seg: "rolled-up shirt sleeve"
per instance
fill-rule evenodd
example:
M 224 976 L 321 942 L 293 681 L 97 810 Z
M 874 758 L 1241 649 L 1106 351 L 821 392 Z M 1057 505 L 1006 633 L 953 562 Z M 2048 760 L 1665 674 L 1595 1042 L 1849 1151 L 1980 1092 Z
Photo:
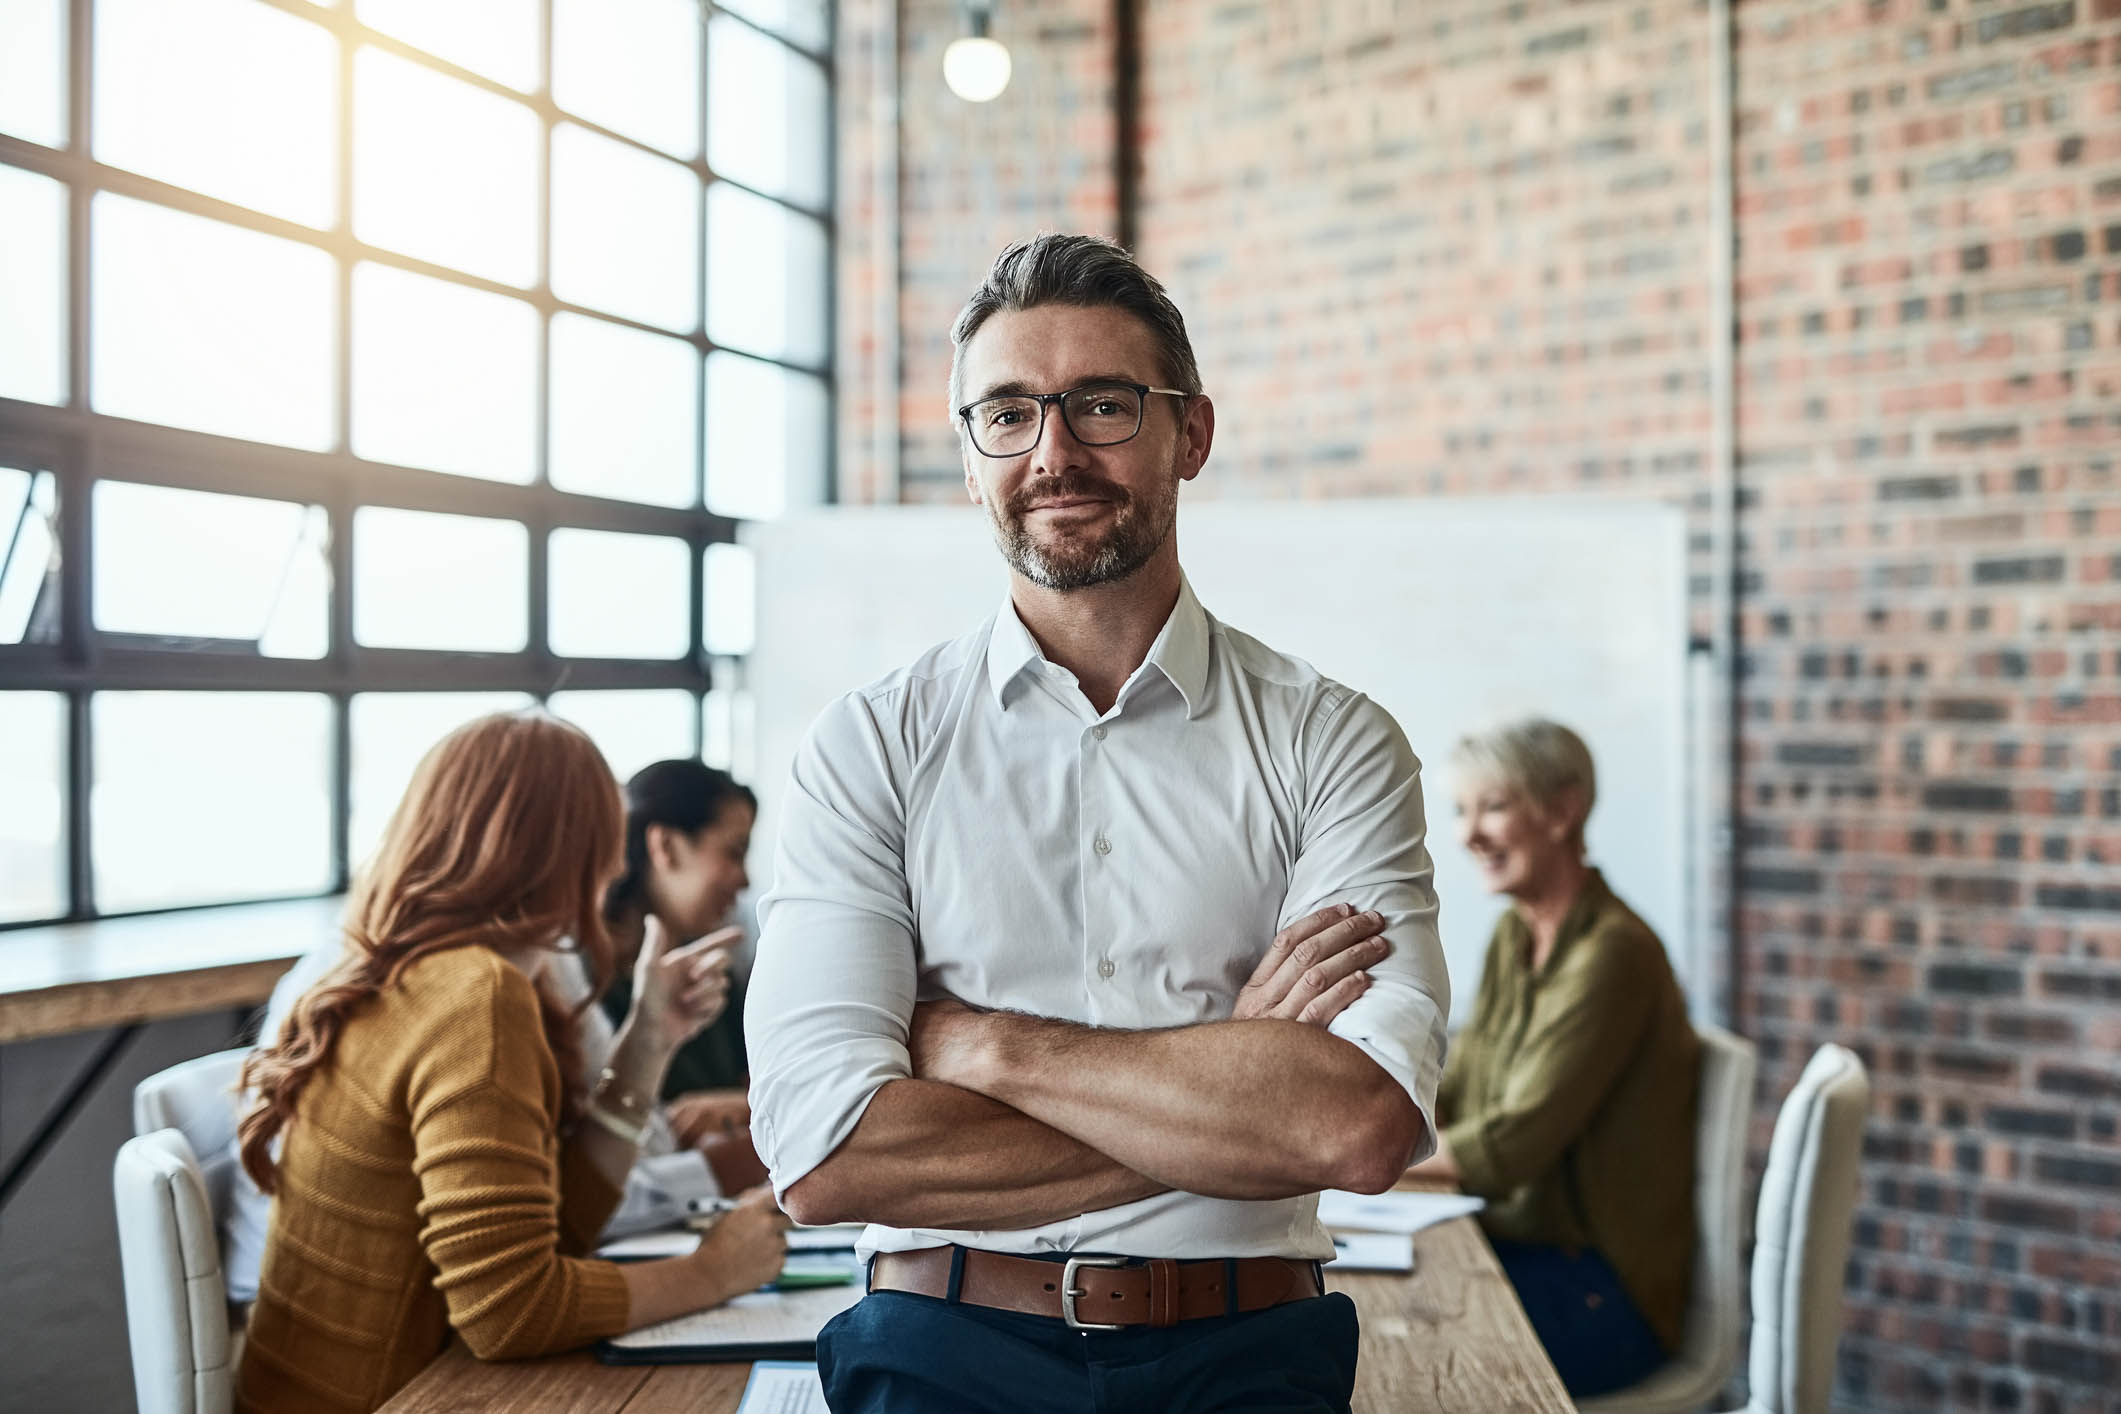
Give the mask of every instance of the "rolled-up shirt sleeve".
M 852 694 L 832 705 L 814 724 L 795 760 L 780 819 L 773 888 L 760 907 L 760 937 L 745 1010 L 745 1036 L 751 1064 L 752 1134 L 777 1197 L 823 1162 L 847 1139 L 878 1089 L 911 1073 L 906 1040 L 916 992 L 916 931 L 904 863 L 904 807 L 893 778 L 887 731 L 878 719 L 882 704 Z
M 1390 713 L 1360 694 L 1349 692 L 1322 703 L 1306 726 L 1302 749 L 1305 799 L 1300 843 L 1280 921 L 1283 927 L 1326 905 L 1344 903 L 1384 915 L 1390 954 L 1368 968 L 1373 985 L 1330 1024 L 1328 1030 L 1358 1046 L 1404 1089 L 1424 1118 L 1424 1133 L 1414 1161 L 1435 1152 L 1436 1099 L 1445 1057 L 1450 996 L 1447 968 L 1438 933 L 1438 905 L 1428 849 L 1419 762 Z

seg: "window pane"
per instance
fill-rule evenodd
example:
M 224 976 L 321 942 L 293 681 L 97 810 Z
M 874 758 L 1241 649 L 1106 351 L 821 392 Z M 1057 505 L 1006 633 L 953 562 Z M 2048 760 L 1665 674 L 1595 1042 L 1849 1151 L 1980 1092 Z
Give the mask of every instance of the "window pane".
M 682 659 L 691 649 L 689 546 L 674 538 L 568 528 L 553 531 L 549 540 L 549 648 L 557 655 L 577 657 Z
M 0 644 L 51 643 L 60 638 L 55 477 L 49 472 L 0 467 Z
M 370 263 L 355 268 L 353 284 L 352 447 L 363 458 L 525 484 L 535 479 L 539 319 L 533 307 L 522 301 Z
M 321 229 L 332 224 L 336 213 L 337 43 L 323 26 L 252 0 L 96 0 L 94 154 L 104 162 Z
M 713 342 L 758 354 L 821 365 L 827 351 L 826 305 L 827 273 L 826 238 L 822 224 L 738 188 L 717 182 L 708 189 L 708 335 Z
M 458 725 L 493 712 L 516 710 L 533 705 L 530 696 L 517 693 L 364 693 L 353 696 L 349 710 L 350 774 L 349 856 L 357 868 L 373 851 L 425 753 Z
M 697 401 L 700 381 L 698 355 L 685 342 L 562 312 L 551 325 L 551 399 L 550 478 L 554 487 L 573 492 L 680 507 L 694 504 L 697 497 Z
M 807 48 L 823 52 L 830 47 L 832 38 L 830 20 L 826 0 L 720 0 L 719 8 L 744 17 Z
M 92 699 L 94 754 L 91 827 L 96 906 L 104 912 L 320 892 L 330 886 L 332 713 L 327 697 L 287 693 L 103 692 Z
M 549 696 L 548 710 L 580 726 L 596 743 L 621 783 L 653 761 L 693 757 L 696 702 L 692 693 L 681 689 L 558 692 Z
M 815 504 L 823 500 L 830 411 L 824 381 L 774 365 L 717 350 L 706 361 L 706 501 L 715 513 L 740 518 L 770 518 L 790 507 Z
M 359 643 L 377 647 L 517 652 L 527 646 L 527 529 L 519 522 L 377 507 L 356 510 L 354 533 L 354 635 Z
M 97 410 L 119 416 L 317 450 L 332 446 L 334 287 L 333 260 L 322 250 L 102 192 L 92 206 L 92 266 L 96 297 L 92 304 L 92 401 Z
M 67 398 L 66 321 L 66 192 L 59 182 L 12 167 L 0 166 L 0 396 L 54 404 Z
M 0 0 L 0 131 L 52 148 L 63 147 L 66 137 L 67 49 L 65 0 Z
M 330 581 L 328 521 L 321 506 L 110 481 L 95 485 L 94 619 L 106 632 L 224 640 L 270 657 L 320 658 L 327 652 Z
M 362 22 L 450 62 L 496 80 L 527 94 L 539 86 L 540 64 L 537 0 L 359 0 L 355 11 Z
M 558 106 L 596 124 L 688 160 L 698 155 L 700 7 L 695 0 L 558 0 L 554 7 L 553 95 Z
M 709 164 L 715 174 L 813 208 L 823 208 L 831 197 L 826 126 L 832 109 L 822 67 L 738 21 L 718 16 L 709 29 Z
M 65 785 L 67 754 L 66 700 L 60 693 L 0 692 L 0 922 L 59 917 L 66 912 Z
M 702 711 L 702 758 L 707 764 L 727 770 L 742 783 L 755 778 L 755 716 L 753 695 L 740 686 L 712 688 L 704 697 Z M 735 682 L 740 676 L 733 667 L 717 663 L 715 674 L 716 682 Z
M 365 242 L 525 288 L 536 281 L 541 124 L 530 108 L 366 46 L 356 56 L 354 231 Z
M 690 332 L 699 325 L 698 276 L 699 180 L 691 170 L 571 125 L 560 125 L 553 137 L 552 283 L 558 298 L 680 331 Z
M 754 553 L 747 547 L 720 543 L 707 546 L 704 555 L 704 635 L 706 652 L 715 655 L 740 656 L 750 651 L 755 640 Z

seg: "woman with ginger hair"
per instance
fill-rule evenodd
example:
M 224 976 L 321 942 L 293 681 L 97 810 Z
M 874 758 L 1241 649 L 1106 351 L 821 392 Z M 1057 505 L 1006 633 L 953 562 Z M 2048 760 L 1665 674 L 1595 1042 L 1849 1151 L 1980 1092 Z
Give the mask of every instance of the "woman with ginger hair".
M 635 1001 L 594 1091 L 580 1093 L 579 1007 L 566 1007 L 544 969 L 568 938 L 597 989 L 611 974 L 613 947 L 598 905 L 621 865 L 622 809 L 617 786 L 597 749 L 580 730 L 538 711 L 487 716 L 458 729 L 428 753 L 348 905 L 347 957 L 299 1001 L 280 1037 L 245 1063 L 244 1085 L 258 1097 L 239 1127 L 243 1166 L 276 1201 L 235 1397 L 238 1410 L 374 1410 L 441 1352 L 454 1331 L 480 1359 L 546 1355 L 721 1302 L 773 1277 L 785 1253 L 784 1222 L 762 1189 L 721 1220 L 690 1256 L 621 1266 L 582 1257 L 614 1207 L 669 1054 L 722 1006 L 727 951 L 703 945 L 672 949 L 660 928 L 649 933 L 635 971 Z

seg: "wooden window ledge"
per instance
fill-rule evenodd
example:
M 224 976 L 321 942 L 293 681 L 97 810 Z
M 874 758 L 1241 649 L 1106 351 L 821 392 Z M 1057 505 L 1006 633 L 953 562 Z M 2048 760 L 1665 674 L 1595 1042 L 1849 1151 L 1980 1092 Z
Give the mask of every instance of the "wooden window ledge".
M 291 963 L 335 931 L 344 906 L 343 895 L 320 898 L 194 909 L 0 932 L 0 1044 L 260 1004 Z

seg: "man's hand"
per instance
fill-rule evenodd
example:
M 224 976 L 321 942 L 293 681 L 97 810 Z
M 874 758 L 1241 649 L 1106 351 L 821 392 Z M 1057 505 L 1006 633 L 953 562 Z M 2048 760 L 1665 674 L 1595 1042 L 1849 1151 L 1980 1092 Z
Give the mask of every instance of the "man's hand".
M 718 1135 L 748 1132 L 751 1114 L 746 1092 L 741 1089 L 691 1091 L 669 1102 L 666 1114 L 677 1142 L 684 1147 L 696 1147 L 705 1140 Z
M 983 1055 L 980 1028 L 986 1014 L 948 998 L 917 1003 L 909 1026 L 908 1043 L 914 1077 L 979 1090 L 977 1079 Z
M 1276 1018 L 1325 1027 L 1368 988 L 1371 979 L 1365 969 L 1387 956 L 1391 947 L 1381 935 L 1385 922 L 1378 912 L 1357 912 L 1349 905 L 1332 905 L 1307 916 L 1280 932 L 1237 998 L 1233 1020 Z

